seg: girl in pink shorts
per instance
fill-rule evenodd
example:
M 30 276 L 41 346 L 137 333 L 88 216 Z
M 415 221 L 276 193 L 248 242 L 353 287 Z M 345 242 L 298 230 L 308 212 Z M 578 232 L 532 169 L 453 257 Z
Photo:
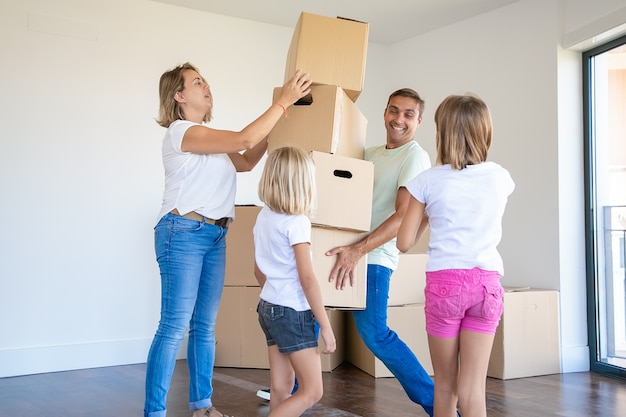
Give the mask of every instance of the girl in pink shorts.
M 397 248 L 404 253 L 414 246 L 426 227 L 430 225 L 429 258 L 426 268 L 425 307 L 427 333 L 434 372 L 435 390 L 434 412 L 436 417 L 454 417 L 457 405 L 464 417 L 486 417 L 486 378 L 488 363 L 495 332 L 502 313 L 503 290 L 500 281 L 503 271 L 503 263 L 497 249 L 502 233 L 501 223 L 508 197 L 514 189 L 514 183 L 508 171 L 496 163 L 487 161 L 487 156 L 492 140 L 492 125 L 489 109 L 480 98 L 470 95 L 454 96 L 445 98 L 435 112 L 437 155 L 437 165 L 421 173 L 407 184 L 411 199 L 397 237 Z

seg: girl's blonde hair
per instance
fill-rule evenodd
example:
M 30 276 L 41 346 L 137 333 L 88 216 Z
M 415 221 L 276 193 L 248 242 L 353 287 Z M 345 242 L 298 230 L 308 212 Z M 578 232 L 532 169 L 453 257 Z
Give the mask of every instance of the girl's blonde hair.
M 274 212 L 292 215 L 302 215 L 313 216 L 317 203 L 317 194 L 315 178 L 315 167 L 311 155 L 302 149 L 294 147 L 282 147 L 271 152 L 266 160 L 258 188 L 259 198 Z
M 174 97 L 177 92 L 183 91 L 184 87 L 184 80 L 183 73 L 187 70 L 192 70 L 200 73 L 191 63 L 187 62 L 167 71 L 161 75 L 159 83 L 159 98 L 160 102 L 159 111 L 159 116 L 155 121 L 162 127 L 169 127 L 171 123 L 177 120 L 184 120 L 184 115 L 179 104 Z M 210 112 L 204 116 L 204 122 L 209 122 L 211 119 L 211 114 Z
M 437 130 L 436 140 L 437 146 L 437 164 L 450 164 L 453 169 L 462 169 L 469 165 L 473 165 L 486 161 L 488 153 L 492 140 L 492 124 L 490 112 L 485 102 L 476 96 L 469 94 L 465 95 L 451 95 L 444 99 L 438 107 L 434 117 Z

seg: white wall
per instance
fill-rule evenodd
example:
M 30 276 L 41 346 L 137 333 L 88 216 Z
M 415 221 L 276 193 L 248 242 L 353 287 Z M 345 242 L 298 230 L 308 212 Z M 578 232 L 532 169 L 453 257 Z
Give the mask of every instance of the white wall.
M 164 130 L 153 121 L 158 109 L 158 78 L 164 70 L 188 60 L 197 65 L 212 87 L 215 98 L 214 128 L 241 129 L 271 103 L 272 88 L 280 85 L 292 29 L 224 17 L 147 0 L 74 1 L 70 0 L 4 0 L 0 6 L 0 90 L 3 94 L 0 169 L 0 339 L 0 376 L 143 362 L 158 320 L 160 287 L 152 243 L 152 230 L 159 207 L 163 183 L 159 144 Z M 588 370 L 586 333 L 582 204 L 582 126 L 580 109 L 580 53 L 560 49 L 561 37 L 624 9 L 617 1 L 601 0 L 589 11 L 584 0 L 553 2 L 522 0 L 497 10 L 391 46 L 369 44 L 365 87 L 357 103 L 368 119 L 368 146 L 384 142 L 382 114 L 389 92 L 408 85 L 425 96 L 428 108 L 417 138 L 435 159 L 433 116 L 437 103 L 448 94 L 472 91 L 484 98 L 492 109 L 496 134 L 490 157 L 508 167 L 518 185 L 506 212 L 501 249 L 505 262 L 504 284 L 553 288 L 561 290 L 563 371 Z M 255 192 L 254 173 L 242 178 L 239 203 Z
M 160 205 L 163 183 L 160 146 L 164 130 L 153 121 L 158 111 L 158 79 L 163 71 L 187 60 L 198 66 L 212 86 L 215 102 L 214 127 L 239 130 L 271 104 L 273 87 L 282 85 L 286 54 L 292 29 L 223 17 L 144 0 L 85 1 L 57 0 L 5 0 L 0 7 L 0 90 L 2 94 L 2 150 L 0 154 L 0 187 L 3 201 L 0 210 L 0 376 L 144 361 L 159 318 L 160 282 L 153 249 L 152 230 Z M 29 21 L 48 33 L 29 30 Z

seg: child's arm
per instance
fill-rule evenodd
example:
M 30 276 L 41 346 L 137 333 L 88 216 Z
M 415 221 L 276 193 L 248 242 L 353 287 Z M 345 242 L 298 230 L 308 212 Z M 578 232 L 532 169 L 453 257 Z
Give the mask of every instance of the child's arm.
M 256 262 L 254 264 L 254 274 L 261 288 L 262 287 L 265 285 L 266 278 L 265 274 L 262 273 L 258 266 Z
M 330 322 L 323 304 L 319 283 L 314 273 L 310 253 L 310 245 L 307 243 L 301 243 L 293 246 L 294 250 L 297 268 L 301 285 L 304 293 L 314 315 L 320 325 L 320 332 L 325 344 L 325 350 L 321 353 L 331 353 L 335 351 L 336 347 L 336 340 Z
M 408 207 L 398 231 L 396 245 L 399 250 L 404 253 L 411 249 L 416 243 L 419 238 L 426 228 L 427 223 L 427 219 L 425 215 L 425 205 L 411 196 Z

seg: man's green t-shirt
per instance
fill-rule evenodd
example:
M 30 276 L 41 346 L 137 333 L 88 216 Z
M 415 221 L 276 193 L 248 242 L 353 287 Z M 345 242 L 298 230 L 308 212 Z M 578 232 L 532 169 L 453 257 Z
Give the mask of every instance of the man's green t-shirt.
M 374 182 L 372 215 L 370 232 L 374 230 L 394 213 L 397 193 L 400 187 L 405 187 L 407 183 L 421 172 L 431 167 L 431 162 L 427 153 L 414 139 L 402 146 L 394 149 L 386 149 L 385 145 L 372 147 L 365 150 L 364 159 L 374 163 Z M 398 262 L 399 252 L 396 246 L 396 237 L 368 253 L 367 264 L 377 264 L 395 270 Z

